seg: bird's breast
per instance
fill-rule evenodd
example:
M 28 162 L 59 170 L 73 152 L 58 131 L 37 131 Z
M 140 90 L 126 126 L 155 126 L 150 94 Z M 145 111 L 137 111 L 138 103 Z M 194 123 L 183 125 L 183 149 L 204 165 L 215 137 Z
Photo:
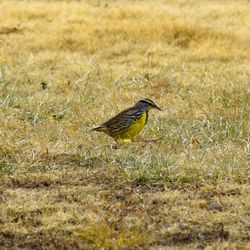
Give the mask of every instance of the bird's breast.
M 113 137 L 117 139 L 117 140 L 121 140 L 124 141 L 128 140 L 130 141 L 137 136 L 138 136 L 145 126 L 145 125 L 147 121 L 147 116 L 148 116 L 147 112 L 144 112 L 139 118 L 135 120 L 131 126 L 130 126 L 128 130 L 124 131 L 124 132 L 119 134 L 116 136 Z
M 137 119 L 131 127 L 129 132 L 132 138 L 136 136 L 142 131 L 145 126 L 147 119 L 147 112 L 145 112 L 139 117 L 141 118 Z

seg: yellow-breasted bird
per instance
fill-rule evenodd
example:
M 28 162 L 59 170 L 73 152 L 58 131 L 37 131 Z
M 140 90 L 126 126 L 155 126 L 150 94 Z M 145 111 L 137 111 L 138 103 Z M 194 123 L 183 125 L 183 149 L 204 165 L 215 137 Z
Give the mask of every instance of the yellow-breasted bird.
M 116 141 L 131 142 L 133 138 L 135 138 L 142 131 L 146 124 L 148 119 L 148 110 L 153 109 L 161 110 L 151 99 L 146 98 L 140 100 L 132 107 L 125 110 L 118 114 L 114 117 L 99 126 L 94 127 L 92 130 L 95 131 L 103 132 L 115 139 Z

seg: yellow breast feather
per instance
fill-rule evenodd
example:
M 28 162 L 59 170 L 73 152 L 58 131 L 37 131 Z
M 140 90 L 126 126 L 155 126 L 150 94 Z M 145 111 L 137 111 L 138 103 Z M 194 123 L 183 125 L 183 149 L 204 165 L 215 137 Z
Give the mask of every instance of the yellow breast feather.
M 139 135 L 140 133 L 144 128 L 146 124 L 147 118 L 147 112 L 144 112 L 139 119 L 134 122 L 129 129 L 124 133 L 120 134 L 118 138 L 115 139 L 125 142 L 129 142 L 130 143 L 132 139 Z

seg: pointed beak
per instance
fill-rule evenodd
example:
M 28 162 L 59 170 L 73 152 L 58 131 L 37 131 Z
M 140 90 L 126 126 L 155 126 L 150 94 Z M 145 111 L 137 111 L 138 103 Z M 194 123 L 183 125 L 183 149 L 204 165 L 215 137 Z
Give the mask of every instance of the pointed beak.
M 160 109 L 156 104 L 153 108 L 158 110 L 161 111 L 163 110 L 161 109 Z

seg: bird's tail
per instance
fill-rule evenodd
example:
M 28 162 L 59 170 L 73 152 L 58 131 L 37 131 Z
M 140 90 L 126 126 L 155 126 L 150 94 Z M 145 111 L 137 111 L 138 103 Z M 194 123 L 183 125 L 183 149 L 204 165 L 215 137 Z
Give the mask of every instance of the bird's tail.
M 93 131 L 105 132 L 107 130 L 104 126 L 100 125 L 102 126 L 97 126 L 91 129 Z

